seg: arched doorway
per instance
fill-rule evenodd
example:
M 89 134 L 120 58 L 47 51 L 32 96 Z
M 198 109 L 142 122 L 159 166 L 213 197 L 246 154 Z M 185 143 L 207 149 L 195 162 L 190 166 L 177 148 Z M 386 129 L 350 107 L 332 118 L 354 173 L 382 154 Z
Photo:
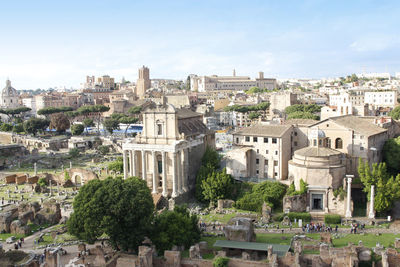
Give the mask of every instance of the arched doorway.
M 76 186 L 79 186 L 83 185 L 82 181 L 82 177 L 79 175 L 75 175 L 73 181 Z

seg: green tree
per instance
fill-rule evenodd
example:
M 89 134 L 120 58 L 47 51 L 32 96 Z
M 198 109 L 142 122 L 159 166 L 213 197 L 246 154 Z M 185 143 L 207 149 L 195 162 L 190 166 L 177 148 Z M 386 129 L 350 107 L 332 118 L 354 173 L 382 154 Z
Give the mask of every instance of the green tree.
M 233 179 L 231 175 L 226 173 L 226 168 L 221 171 L 214 171 L 208 174 L 207 179 L 203 180 L 201 186 L 204 199 L 209 201 L 215 204 L 218 199 L 222 199 L 229 198 L 231 194 L 233 187 Z
M 71 127 L 71 133 L 74 135 L 81 135 L 84 131 L 84 125 L 80 124 L 73 124 Z
M 117 172 L 122 173 L 123 173 L 123 158 L 121 157 L 116 157 L 118 158 L 114 161 L 108 164 L 108 170 Z
M 176 206 L 172 212 L 167 210 L 156 216 L 152 233 L 152 237 L 151 239 L 156 246 L 158 251 L 162 253 L 166 250 L 170 250 L 174 245 L 179 246 L 184 246 L 186 250 L 192 245 L 200 240 L 200 230 L 198 226 L 198 219 L 196 215 L 190 215 L 186 207 L 184 206 Z
M 47 185 L 47 180 L 46 179 L 42 177 L 41 179 L 40 177 L 37 183 L 42 187 L 48 186 Z
M 88 126 L 89 127 L 93 127 L 94 125 L 93 119 L 89 118 L 85 118 L 83 121 L 83 124 L 87 131 Z
M 396 200 L 400 199 L 400 173 L 395 177 L 390 175 L 387 171 L 386 163 L 372 164 L 372 169 L 371 170 L 369 163 L 365 163 L 360 157 L 359 161 L 358 172 L 360 179 L 364 186 L 363 191 L 368 194 L 368 198 L 370 201 L 370 193 L 371 185 L 374 185 L 376 189 L 374 207 L 377 212 L 385 212 L 393 208 L 393 205 Z
M 38 110 L 37 113 L 39 115 L 43 115 L 47 117 L 48 119 L 49 115 L 57 113 L 73 111 L 73 109 L 72 107 L 68 107 L 64 106 L 65 107 L 48 107 Z
M 110 108 L 106 106 L 102 105 L 88 105 L 86 106 L 82 106 L 76 110 L 77 114 L 78 114 L 85 117 L 86 118 L 89 116 L 95 120 L 96 119 L 98 132 L 99 132 L 99 128 L 102 116 L 103 113 L 110 110 Z
M 213 263 L 213 267 L 228 267 L 228 264 L 230 259 L 225 257 L 216 257 L 215 259 L 214 257 Z
M 45 119 L 35 118 L 30 118 L 30 119 L 24 122 L 23 125 L 25 132 L 33 135 L 36 136 L 37 132 L 41 131 L 42 132 L 48 127 L 50 123 L 49 121 Z
M 18 107 L 18 108 L 0 109 L 0 113 L 3 114 L 7 115 L 9 117 L 9 121 L 14 121 L 14 120 L 18 115 L 20 119 L 23 115 L 25 114 L 25 112 L 31 111 L 31 108 L 25 107 Z
M 383 161 L 386 163 L 389 170 L 390 171 L 394 173 L 399 173 L 400 171 L 400 137 L 389 139 L 385 142 L 383 149 Z
M 253 120 L 258 118 L 262 115 L 260 113 L 256 112 L 251 112 L 248 117 L 249 117 L 250 120 Z
M 17 123 L 19 124 L 15 124 L 13 127 L 12 131 L 15 133 L 20 133 L 24 132 L 24 128 L 22 123 Z
M 126 124 L 125 133 L 124 131 L 125 138 L 127 135 L 127 131 L 131 124 L 133 124 L 137 122 L 138 120 L 139 119 L 135 117 L 125 116 L 123 118 L 122 116 L 119 120 L 120 123 Z
M 75 197 L 73 205 L 74 211 L 67 223 L 68 231 L 79 238 L 88 242 L 92 243 L 103 234 L 108 235 L 111 246 L 115 249 L 126 251 L 137 251 L 138 246 L 141 244 L 145 236 L 149 236 L 153 218 L 154 206 L 152 197 L 149 189 L 144 181 L 136 177 L 131 177 L 125 180 L 108 178 L 104 180 L 92 180 L 80 188 L 78 195 Z
M 282 206 L 282 201 L 288 187 L 278 182 L 266 181 L 261 183 L 254 185 L 251 191 L 244 194 L 243 197 L 236 201 L 236 207 L 241 209 L 255 211 L 260 213 L 263 202 L 265 202 L 271 207 L 276 209 Z
M 389 117 L 390 115 L 393 119 L 398 120 L 400 119 L 400 106 L 398 106 L 393 109 L 393 110 L 389 112 Z
M 108 119 L 106 119 L 103 124 L 104 124 L 104 126 L 109 133 L 112 134 L 114 130 L 119 129 L 119 123 L 120 123 L 118 119 L 110 118 Z
M 319 116 L 315 115 L 314 114 L 309 112 L 297 111 L 298 112 L 293 112 L 288 115 L 287 119 L 306 119 L 319 120 Z
M 69 127 L 70 129 L 70 122 L 66 115 L 62 113 L 56 113 L 51 115 L 50 127 L 51 129 L 55 129 L 58 133 L 62 133 L 66 131 Z
M 8 132 L 12 131 L 13 127 L 12 125 L 7 123 L 3 123 L 0 127 L 0 130 L 3 131 Z
M 71 178 L 67 170 L 65 170 L 64 173 L 64 180 L 65 182 L 69 180 L 71 180 Z

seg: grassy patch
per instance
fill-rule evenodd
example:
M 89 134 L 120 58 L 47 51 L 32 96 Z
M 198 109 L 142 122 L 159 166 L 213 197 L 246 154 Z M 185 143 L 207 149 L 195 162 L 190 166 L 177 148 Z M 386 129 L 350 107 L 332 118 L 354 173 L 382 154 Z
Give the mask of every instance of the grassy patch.
M 17 241 L 20 237 L 21 238 L 25 236 L 21 234 L 5 233 L 4 234 L 0 234 L 0 241 L 4 241 L 5 242 L 7 238 L 12 237 L 10 236 L 15 236 Z
M 342 247 L 347 246 L 349 242 L 356 244 L 361 240 L 362 241 L 364 246 L 367 247 L 375 247 L 377 242 L 378 242 L 385 247 L 388 247 L 389 245 L 394 243 L 395 239 L 400 237 L 400 234 L 385 234 L 385 233 L 377 237 L 375 234 L 367 234 L 363 235 L 357 234 L 347 234 L 341 238 L 333 239 L 333 245 L 336 247 Z
M 201 237 L 200 241 L 206 241 L 209 249 L 219 250 L 222 248 L 213 247 L 214 243 L 218 240 L 226 240 L 226 238 L 224 237 Z

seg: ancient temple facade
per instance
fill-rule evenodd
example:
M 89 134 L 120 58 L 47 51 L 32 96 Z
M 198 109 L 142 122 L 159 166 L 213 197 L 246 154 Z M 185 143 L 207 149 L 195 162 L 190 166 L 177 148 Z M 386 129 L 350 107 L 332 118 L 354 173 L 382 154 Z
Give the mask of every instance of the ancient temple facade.
M 123 146 L 124 178 L 132 176 L 140 177 L 146 181 L 153 194 L 160 193 L 165 197 L 176 197 L 194 189 L 196 174 L 201 164 L 201 159 L 207 146 L 215 147 L 215 135 L 202 123 L 202 115 L 187 109 L 178 109 L 166 102 L 164 97 L 159 105 L 153 103 L 143 110 L 143 132 L 134 138 L 127 139 Z

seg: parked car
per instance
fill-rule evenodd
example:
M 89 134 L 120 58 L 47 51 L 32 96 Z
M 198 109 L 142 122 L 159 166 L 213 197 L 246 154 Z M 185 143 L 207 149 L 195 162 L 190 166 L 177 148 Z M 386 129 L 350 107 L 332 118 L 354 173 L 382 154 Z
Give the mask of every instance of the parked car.
M 14 243 L 16 239 L 15 236 L 12 236 L 6 239 L 6 243 L 9 244 Z

